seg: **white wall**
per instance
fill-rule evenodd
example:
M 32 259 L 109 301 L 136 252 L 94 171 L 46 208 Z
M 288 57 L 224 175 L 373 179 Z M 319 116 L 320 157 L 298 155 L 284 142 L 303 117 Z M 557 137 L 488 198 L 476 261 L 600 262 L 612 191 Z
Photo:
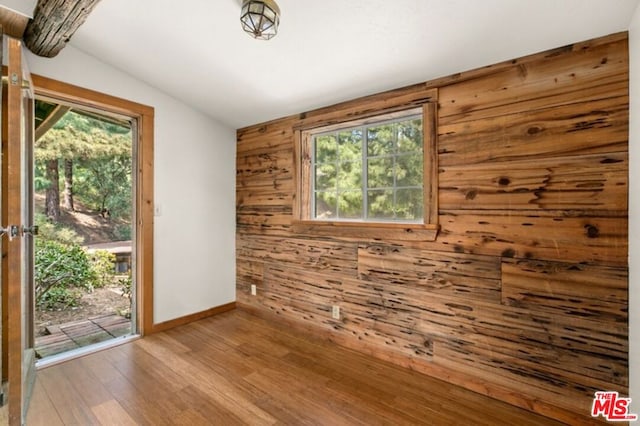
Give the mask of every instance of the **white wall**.
M 633 400 L 633 408 L 635 413 L 640 413 L 640 191 L 640 37 L 640 6 L 637 7 L 629 30 L 630 46 L 630 130 L 629 144 L 630 168 L 629 203 L 629 304 L 629 333 L 630 395 Z
M 235 301 L 235 149 L 236 141 L 235 130 L 224 126 L 173 98 L 69 45 L 56 57 L 51 59 L 41 58 L 29 53 L 27 59 L 31 72 L 154 107 L 155 115 L 155 203 L 161 207 L 161 216 L 155 217 L 154 234 L 154 322 L 159 323 Z M 169 74 L 166 78 L 179 78 Z

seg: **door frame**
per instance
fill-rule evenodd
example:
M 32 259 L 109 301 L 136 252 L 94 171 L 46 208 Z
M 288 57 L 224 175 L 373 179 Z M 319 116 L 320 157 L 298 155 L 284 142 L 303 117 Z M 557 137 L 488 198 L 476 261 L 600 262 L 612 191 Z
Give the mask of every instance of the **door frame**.
M 134 168 L 136 187 L 134 204 L 136 231 L 134 254 L 136 261 L 135 276 L 138 333 L 143 336 L 152 332 L 153 326 L 153 263 L 154 189 L 154 108 L 152 107 L 34 74 L 32 74 L 35 95 L 57 99 L 78 105 L 101 110 L 130 117 L 137 121 L 137 147 L 133 147 L 137 154 Z

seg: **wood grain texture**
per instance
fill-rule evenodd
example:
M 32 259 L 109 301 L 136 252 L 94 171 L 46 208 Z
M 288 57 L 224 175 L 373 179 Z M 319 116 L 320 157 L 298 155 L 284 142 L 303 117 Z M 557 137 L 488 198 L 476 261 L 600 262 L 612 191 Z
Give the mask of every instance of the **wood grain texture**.
M 425 82 L 428 87 L 435 87 L 439 88 L 464 83 L 472 80 L 486 78 L 490 75 L 494 75 L 506 69 L 510 69 L 517 66 L 535 64 L 559 56 L 581 52 L 591 51 L 605 45 L 609 45 L 613 43 L 627 42 L 628 38 L 628 31 L 622 31 L 620 32 L 596 38 L 569 44 L 554 48 L 549 50 L 531 54 L 523 57 L 511 59 L 477 68 L 472 70 L 465 71 L 438 78 Z
M 25 29 L 29 21 L 29 18 L 12 10 L 2 7 L 0 10 L 0 24 L 2 27 L 3 34 L 19 39 L 22 39 Z
M 394 246 L 379 244 L 361 245 L 358 250 L 358 276 L 361 280 L 384 284 L 389 283 L 415 287 L 422 291 L 459 297 L 465 297 L 478 300 L 498 301 L 501 296 L 500 272 L 497 258 L 492 256 L 480 256 L 411 249 L 400 246 Z
M 339 304 L 342 298 L 341 294 L 342 280 L 330 273 L 310 272 L 284 264 L 271 264 L 265 272 L 262 300 L 265 306 L 275 310 L 285 309 L 313 320 L 323 320 L 331 317 L 331 310 L 333 305 Z
M 485 396 L 350 350 L 279 324 L 267 321 L 237 310 L 140 339 L 134 342 L 39 371 L 27 425 L 81 424 L 85 425 L 118 424 L 163 425 L 186 424 L 200 425 L 211 424 L 237 425 L 246 424 L 330 424 L 353 425 L 392 424 L 450 424 L 459 423 L 479 425 L 514 424 L 526 426 L 561 424 L 555 421 Z
M 507 257 L 586 262 L 624 266 L 627 262 L 628 243 L 627 238 L 627 218 L 616 215 L 612 217 L 573 217 L 573 212 L 549 211 L 549 216 L 535 214 L 519 215 L 510 210 L 492 211 L 441 211 L 440 221 L 442 228 L 438 239 L 441 248 L 466 253 L 493 255 Z
M 287 239 L 266 237 L 260 238 L 245 238 L 239 235 L 236 241 L 236 252 L 238 256 L 250 259 L 260 259 L 281 262 L 286 262 L 296 266 L 318 271 L 336 271 L 346 275 L 356 277 L 356 266 L 357 246 L 353 244 L 346 244 L 339 242 L 315 241 L 304 239 Z
M 628 280 L 628 271 L 626 267 L 618 267 L 598 266 L 581 263 L 564 263 L 529 260 L 502 260 L 502 300 L 506 305 L 529 308 L 533 311 L 546 311 L 561 315 L 576 315 L 609 323 L 613 321 L 626 325 L 628 318 L 628 288 L 625 284 Z
M 510 114 L 576 103 L 576 95 L 585 96 L 592 100 L 600 99 L 603 95 L 593 95 L 590 91 L 601 86 L 628 81 L 628 42 L 627 37 L 604 44 L 594 45 L 581 50 L 567 49 L 563 53 L 551 55 L 532 62 L 516 64 L 483 77 L 447 86 L 440 91 L 440 117 L 459 116 L 457 120 L 471 118 L 504 116 Z M 564 95 L 564 103 L 555 99 L 550 103 L 546 98 Z
M 13 238 L 4 237 L 2 242 L 3 252 L 2 256 L 3 340 L 2 350 L 3 354 L 3 377 L 10 385 L 5 396 L 8 407 L 8 425 L 22 425 L 27 393 L 26 349 L 32 347 L 29 335 L 24 335 L 30 321 L 26 319 L 34 313 L 25 306 L 26 280 L 23 274 L 23 266 L 29 259 L 24 256 L 25 244 L 20 235 Z M 21 224 L 23 220 L 23 198 L 24 192 L 22 186 L 24 167 L 23 158 L 27 136 L 23 124 L 25 120 L 22 91 L 23 71 L 22 42 L 8 37 L 6 50 L 8 66 L 6 70 L 9 81 L 3 89 L 2 129 L 2 219 L 8 227 Z
M 35 7 L 33 19 L 29 21 L 24 33 L 25 44 L 31 51 L 37 55 L 49 58 L 54 57 L 63 49 L 76 31 L 86 20 L 90 13 L 100 0 L 39 0 Z
M 236 259 L 236 282 L 238 287 L 242 286 L 243 290 L 249 291 L 251 285 L 262 286 L 264 274 L 264 261 L 238 257 Z
M 625 152 L 628 138 L 628 98 L 624 96 L 599 100 L 594 100 L 557 107 L 548 107 L 538 110 L 511 113 L 487 118 L 474 117 L 472 121 L 439 126 L 439 161 L 442 166 L 511 161 L 512 160 L 540 160 L 555 157 L 600 153 Z
M 628 37 L 623 33 L 577 43 L 518 59 L 238 130 L 237 241 L 237 304 L 263 317 L 324 337 L 336 343 L 575 425 L 585 422 L 595 390 L 612 389 L 626 395 L 628 391 L 628 74 Z M 298 221 L 306 202 L 292 177 L 303 171 L 305 152 L 296 147 L 296 133 L 323 124 L 323 118 L 336 123 L 403 104 L 432 98 L 428 89 L 437 90 L 438 105 L 436 158 L 438 177 L 437 235 L 432 240 L 417 233 L 402 236 L 381 226 L 342 227 Z M 332 319 L 332 306 L 340 306 L 341 318 Z M 250 296 L 250 285 L 257 285 L 258 296 Z M 257 384 L 268 378 L 254 376 Z
M 300 114 L 298 122 L 293 126 L 297 129 L 309 129 L 320 126 L 326 126 L 378 115 L 420 107 L 427 103 L 437 101 L 438 97 L 437 89 L 427 87 L 424 83 L 418 85 L 392 90 L 358 99 Z
M 543 168 L 537 160 L 517 160 L 477 165 L 443 166 L 439 177 L 440 185 L 440 202 L 443 210 L 476 209 L 483 208 L 513 210 L 578 210 L 602 214 L 615 211 L 625 214 L 627 210 L 628 178 L 628 154 L 624 152 L 599 155 L 588 155 L 550 158 L 546 159 Z
M 498 381 L 491 380 L 491 374 L 478 375 L 473 373 L 473 367 L 465 368 L 468 364 L 459 365 L 462 368 L 454 369 L 449 366 L 442 366 L 435 362 L 420 362 L 417 357 L 393 356 L 385 348 L 364 344 L 351 333 L 335 333 L 336 329 L 328 329 L 317 323 L 305 322 L 282 313 L 269 311 L 250 305 L 242 305 L 242 308 L 275 324 L 279 324 L 302 332 L 306 335 L 314 335 L 323 337 L 331 343 L 341 345 L 409 369 L 415 372 L 425 373 L 429 376 L 453 383 L 481 394 L 489 393 L 493 397 L 538 413 L 543 413 L 547 416 L 561 420 L 566 424 L 602 424 L 581 413 L 559 407 L 555 400 L 549 401 L 538 399 L 532 399 L 530 394 L 522 389 L 513 390 L 519 386 L 520 380 L 510 380 L 500 376 Z M 439 389 L 435 391 L 450 394 L 450 390 Z M 501 420 L 492 420 L 499 424 Z M 443 424 L 450 423 L 443 419 Z M 367 380 L 375 380 L 372 376 Z M 452 399 L 456 397 L 451 393 Z
M 438 192 L 439 182 L 439 172 L 438 168 L 439 164 L 438 145 L 438 121 L 437 106 L 434 101 L 423 106 L 423 124 L 426 143 L 424 149 L 424 178 L 426 181 L 423 186 L 423 199 L 426 200 L 424 214 L 426 224 L 438 225 L 439 201 L 439 196 Z

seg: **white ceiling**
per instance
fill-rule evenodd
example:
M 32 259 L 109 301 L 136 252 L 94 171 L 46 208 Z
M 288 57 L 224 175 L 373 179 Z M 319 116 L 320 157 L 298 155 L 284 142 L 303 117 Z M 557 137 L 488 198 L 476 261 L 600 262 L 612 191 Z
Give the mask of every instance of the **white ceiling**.
M 282 12 L 280 33 L 270 41 L 253 40 L 241 30 L 239 20 L 241 0 L 102 0 L 69 43 L 74 46 L 189 104 L 225 124 L 237 128 L 378 92 L 420 82 L 579 41 L 626 30 L 639 0 L 277 0 Z

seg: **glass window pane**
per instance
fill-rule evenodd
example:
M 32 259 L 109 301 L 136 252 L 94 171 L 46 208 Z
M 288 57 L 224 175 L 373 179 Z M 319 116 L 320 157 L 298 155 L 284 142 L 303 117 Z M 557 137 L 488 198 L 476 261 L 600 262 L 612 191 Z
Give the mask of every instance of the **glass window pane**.
M 367 190 L 368 203 L 367 201 L 368 215 L 368 219 L 381 219 L 388 220 L 393 219 L 394 215 L 393 202 L 393 190 L 389 189 L 385 190 Z
M 398 136 L 398 152 L 422 152 L 423 146 L 423 138 L 422 119 L 414 119 L 401 122 L 399 122 L 397 126 Z
M 315 218 L 320 219 L 337 219 L 337 196 L 336 192 L 330 191 L 315 192 Z
M 392 155 L 395 150 L 394 143 L 395 123 L 371 127 L 367 129 L 368 146 L 367 144 L 367 155 L 371 156 Z
M 341 161 L 352 161 L 361 159 L 362 155 L 362 130 L 359 128 L 351 130 L 343 131 L 338 134 L 339 157 Z
M 318 163 L 335 162 L 337 157 L 337 141 L 335 135 L 324 135 L 320 136 L 317 136 L 314 138 L 315 142 L 315 162 Z
M 421 221 L 423 214 L 423 136 L 422 117 L 417 115 L 412 117 L 386 123 L 351 128 L 314 136 L 312 140 L 313 162 L 313 179 L 315 218 L 330 220 L 361 220 L 376 221 Z M 362 187 L 366 181 L 366 188 Z
M 381 158 L 376 158 L 368 159 L 367 179 L 367 184 L 368 188 L 386 188 L 393 187 L 394 182 L 393 173 L 394 175 L 393 157 L 385 157 Z
M 346 162 L 339 164 L 338 177 L 338 188 L 341 190 L 361 190 L 362 186 L 362 160 Z
M 362 190 L 357 191 L 347 191 L 340 194 L 339 197 L 338 212 L 341 219 L 363 219 L 363 201 Z
M 409 189 L 398 189 L 396 192 L 396 201 L 395 212 L 397 220 L 421 220 L 423 217 L 423 190 L 421 189 L 407 188 Z
M 407 186 L 422 186 L 423 182 L 423 154 L 415 154 L 413 155 L 404 155 L 396 157 L 396 184 L 398 187 Z
M 330 164 L 322 164 L 316 165 L 315 178 L 315 189 L 318 190 L 337 189 L 336 184 L 337 173 L 335 164 L 328 163 Z

